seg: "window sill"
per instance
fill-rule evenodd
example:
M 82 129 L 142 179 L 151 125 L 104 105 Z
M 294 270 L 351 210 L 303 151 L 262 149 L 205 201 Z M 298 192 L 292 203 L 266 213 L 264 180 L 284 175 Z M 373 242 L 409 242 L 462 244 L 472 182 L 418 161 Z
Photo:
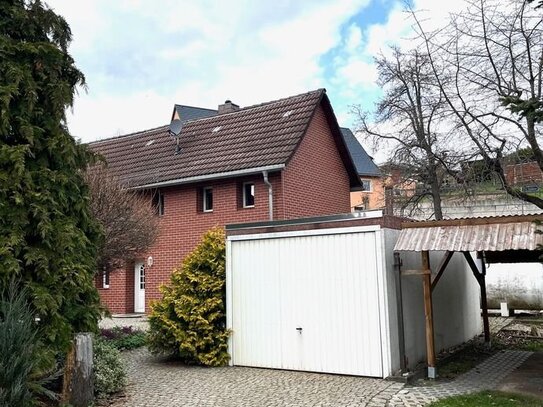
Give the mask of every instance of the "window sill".
M 251 209 L 255 207 L 255 205 L 250 205 L 252 206 L 242 206 L 242 209 Z

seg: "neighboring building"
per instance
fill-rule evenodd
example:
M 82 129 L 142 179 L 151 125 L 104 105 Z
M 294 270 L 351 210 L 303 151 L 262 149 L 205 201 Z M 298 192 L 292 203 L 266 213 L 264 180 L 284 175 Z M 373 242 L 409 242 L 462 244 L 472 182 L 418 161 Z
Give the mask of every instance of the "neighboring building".
M 125 269 L 116 271 L 109 276 L 107 287 L 98 282 L 102 301 L 113 313 L 146 312 L 150 300 L 160 298 L 159 286 L 168 281 L 171 273 L 197 244 L 203 234 L 212 227 L 235 223 L 288 219 L 350 212 L 349 192 L 360 187 L 360 180 L 324 88 L 304 94 L 244 108 L 227 101 L 217 111 L 176 105 L 172 117 L 184 123 L 177 142 L 166 126 L 91 143 L 91 149 L 103 155 L 109 166 L 126 186 L 147 191 L 152 195 L 160 217 L 159 236 L 153 248 L 136 259 L 128 261 Z
M 357 173 L 360 178 L 363 190 L 351 192 L 351 211 L 355 211 L 375 209 L 379 209 L 385 207 L 384 188 L 381 171 L 373 161 L 373 157 L 369 156 L 350 129 L 346 128 L 341 128 L 342 134 L 356 168 Z
M 511 164 L 505 165 L 504 171 L 506 180 L 508 184 L 520 187 L 526 192 L 539 192 L 543 186 L 543 173 L 537 162 L 532 161 L 530 162 Z

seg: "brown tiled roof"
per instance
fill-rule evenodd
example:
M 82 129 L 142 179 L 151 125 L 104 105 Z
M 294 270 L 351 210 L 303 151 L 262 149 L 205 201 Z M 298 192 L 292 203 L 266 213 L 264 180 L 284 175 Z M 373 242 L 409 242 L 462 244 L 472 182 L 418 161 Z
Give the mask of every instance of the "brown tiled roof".
M 328 116 L 334 116 L 324 89 L 254 106 L 243 108 L 236 112 L 185 122 L 180 137 L 180 153 L 176 154 L 175 139 L 168 134 L 168 126 L 94 142 L 89 145 L 92 150 L 101 154 L 106 158 L 109 167 L 120 177 L 121 181 L 133 187 L 219 174 L 277 165 L 286 164 L 303 136 L 317 107 L 322 103 Z M 336 142 L 343 157 L 347 153 L 342 139 L 335 134 Z M 349 171 L 350 158 L 344 158 Z M 332 122 L 338 128 L 334 118 Z

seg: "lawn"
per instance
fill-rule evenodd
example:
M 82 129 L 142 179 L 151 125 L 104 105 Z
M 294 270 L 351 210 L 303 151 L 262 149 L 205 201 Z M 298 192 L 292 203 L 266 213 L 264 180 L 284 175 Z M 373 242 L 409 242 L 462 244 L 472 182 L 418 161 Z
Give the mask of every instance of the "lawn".
M 495 391 L 486 391 L 484 392 L 476 393 L 469 395 L 450 397 L 431 404 L 428 407 L 510 407 L 516 406 L 531 407 L 539 407 L 543 406 L 543 400 L 525 396 Z

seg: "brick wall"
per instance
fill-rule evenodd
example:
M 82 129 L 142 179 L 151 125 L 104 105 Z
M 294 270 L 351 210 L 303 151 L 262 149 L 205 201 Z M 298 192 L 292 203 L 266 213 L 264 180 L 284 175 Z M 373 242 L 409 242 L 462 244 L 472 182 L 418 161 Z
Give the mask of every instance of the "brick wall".
M 283 184 L 285 216 L 288 219 L 302 217 L 326 215 L 350 212 L 350 191 L 349 178 L 338 151 L 324 113 L 321 107 L 319 106 L 305 136 L 285 170 Z
M 103 288 L 102 283 L 102 276 L 98 275 L 95 280 L 101 299 L 102 303 L 106 305 L 111 313 L 126 313 L 133 312 L 134 308 L 134 262 L 127 262 L 125 268 L 116 270 L 110 274 L 110 283 L 109 288 Z
M 146 268 L 146 312 L 149 308 L 149 302 L 160 298 L 159 287 L 162 283 L 167 283 L 173 269 L 179 266 L 184 257 L 195 247 L 205 232 L 215 226 L 222 226 L 229 224 L 268 220 L 268 192 L 261 175 L 245 178 L 221 180 L 206 183 L 166 188 L 163 192 L 165 214 L 161 217 L 159 237 L 153 248 L 136 260 L 146 260 L 149 256 L 153 256 L 153 265 Z M 350 209 L 350 192 L 348 176 L 336 147 L 322 109 L 319 107 L 310 125 L 307 133 L 284 171 L 270 174 L 274 195 L 274 219 L 278 220 L 283 219 L 341 213 L 348 213 Z M 125 269 L 112 273 L 110 277 L 110 289 L 100 289 L 102 301 L 114 313 L 126 313 L 134 311 L 134 262 Z M 255 183 L 255 208 L 243 208 L 241 201 L 241 183 L 250 181 Z M 213 213 L 202 212 L 199 191 L 204 187 L 213 187 Z
M 160 284 L 168 282 L 172 270 L 178 266 L 186 255 L 196 246 L 205 232 L 215 226 L 222 226 L 226 224 L 268 220 L 268 190 L 260 175 L 244 178 L 214 181 L 206 183 L 166 188 L 162 191 L 164 195 L 164 215 L 160 218 L 159 235 L 154 246 L 149 252 L 142 255 L 137 259 L 145 262 L 149 256 L 153 256 L 153 265 L 146 268 L 146 310 L 148 310 L 149 301 L 160 298 L 159 289 Z M 128 313 L 134 311 L 134 262 L 130 262 L 125 269 L 112 272 L 110 276 L 110 289 L 99 289 L 102 301 L 112 313 Z M 276 219 L 284 219 L 284 211 L 282 207 L 281 173 L 269 173 L 274 192 L 274 215 Z M 243 182 L 255 182 L 255 208 L 242 208 L 241 187 Z M 203 212 L 200 192 L 203 187 L 213 187 L 213 212 Z M 97 282 L 97 287 L 101 287 L 101 280 Z
M 507 182 L 511 185 L 517 185 L 528 184 L 532 183 L 539 184 L 543 182 L 543 173 L 536 162 L 527 162 L 529 163 L 514 164 L 505 166 L 505 175 Z

